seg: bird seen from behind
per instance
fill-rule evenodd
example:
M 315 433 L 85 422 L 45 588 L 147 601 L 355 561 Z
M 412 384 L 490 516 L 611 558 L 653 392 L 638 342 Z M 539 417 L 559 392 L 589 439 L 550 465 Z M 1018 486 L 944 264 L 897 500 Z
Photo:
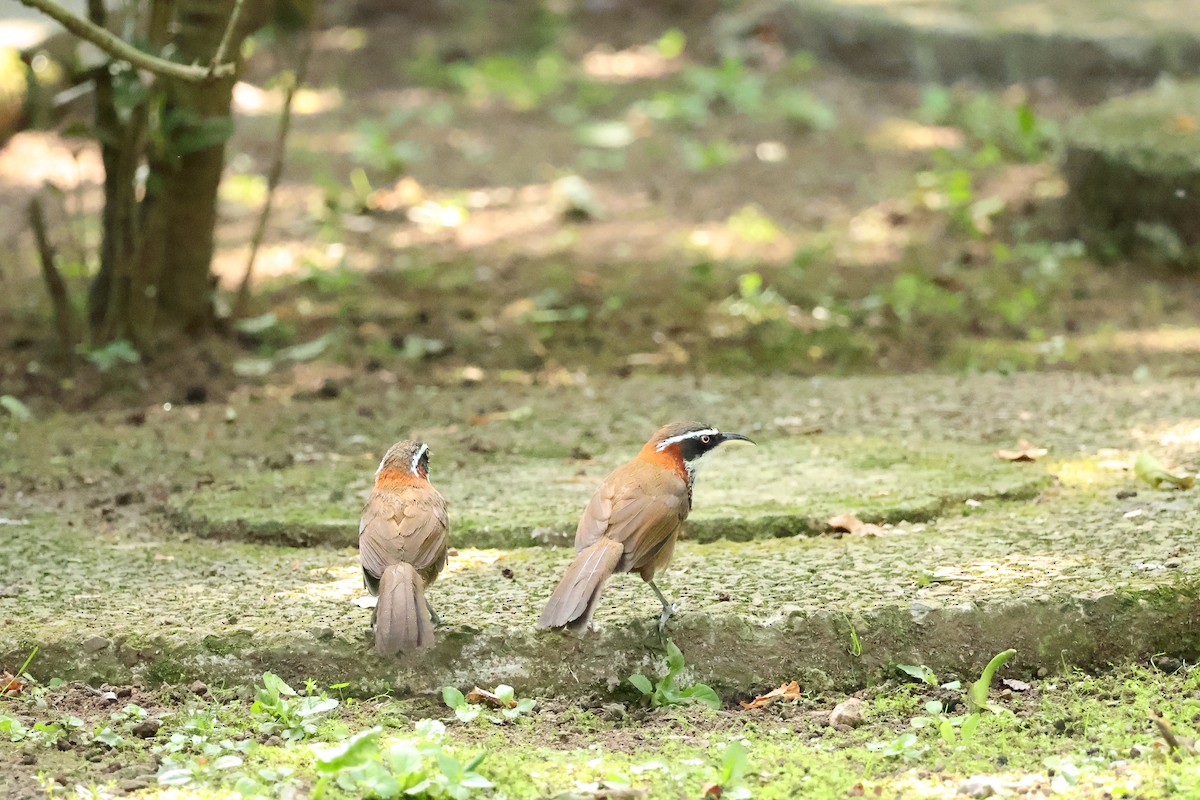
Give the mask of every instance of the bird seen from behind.
M 434 622 L 437 618 L 428 607 L 424 591 L 437 577 L 447 561 L 448 537 L 448 520 L 445 500 L 429 481 L 429 447 L 421 442 L 405 440 L 393 445 L 384 456 L 375 475 L 374 487 L 361 516 L 359 547 L 365 588 L 379 598 L 372 618 L 376 651 L 381 655 L 392 656 L 428 647 L 434 643 Z
M 709 425 L 690 421 L 665 425 L 654 434 L 635 457 L 609 475 L 591 499 L 578 524 L 575 540 L 576 556 L 547 603 L 539 622 L 539 628 L 569 628 L 582 634 L 588 627 L 606 580 L 616 572 L 636 572 L 647 582 L 663 605 L 658 628 L 663 631 L 674 609 L 654 582 L 655 573 L 669 563 L 683 523 L 691 509 L 694 478 L 701 459 L 723 443 L 733 441 L 753 442 L 746 435 L 722 432 Z

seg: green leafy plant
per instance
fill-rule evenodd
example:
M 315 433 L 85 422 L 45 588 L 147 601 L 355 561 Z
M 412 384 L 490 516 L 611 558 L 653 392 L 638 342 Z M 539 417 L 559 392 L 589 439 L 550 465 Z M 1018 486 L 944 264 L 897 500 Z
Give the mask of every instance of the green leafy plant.
M 432 720 L 422 720 L 416 724 L 417 737 L 397 739 L 386 746 L 381 742 L 382 727 L 378 726 L 363 731 L 318 755 L 317 770 L 323 776 L 313 792 L 314 799 L 321 796 L 331 777 L 340 789 L 355 795 L 385 798 L 401 797 L 429 798 L 446 796 L 459 800 L 463 800 L 492 787 L 492 783 L 476 770 L 487 753 L 482 753 L 464 763 L 445 750 L 442 744 L 446 726 Z
M 19 421 L 27 421 L 33 418 L 32 413 L 22 401 L 10 394 L 0 395 L 0 408 L 4 409 L 8 414 Z
M 897 664 L 896 668 L 907 675 L 932 686 L 936 686 L 938 682 L 936 674 L 928 667 L 924 665 L 919 665 Z
M 228 730 L 219 723 L 215 707 L 191 709 L 178 728 L 172 731 L 167 739 L 153 748 L 154 752 L 163 756 L 157 775 L 157 781 L 162 785 L 181 786 L 215 778 L 243 765 L 245 755 L 254 744 L 251 739 L 234 740 Z
M 1005 712 L 1004 708 L 988 703 L 988 691 L 996 672 L 1016 653 L 1016 649 L 1008 649 L 994 656 L 985 667 L 979 679 L 972 684 L 966 698 L 969 709 L 973 712 L 987 710 L 997 714 Z
M 123 364 L 135 364 L 140 362 L 141 355 L 128 340 L 118 339 L 96 348 L 90 349 L 81 349 L 80 354 L 100 372 L 107 373 Z
M 630 676 L 629 681 L 636 689 L 649 699 L 652 708 L 699 703 L 714 709 L 720 709 L 720 700 L 712 688 L 704 684 L 695 684 L 688 686 L 680 686 L 677 679 L 685 667 L 684 655 L 673 642 L 668 640 L 666 644 L 667 654 L 667 672 L 655 682 L 640 674 Z
M 744 745 L 738 741 L 733 741 L 726 745 L 716 780 L 705 788 L 704 796 L 716 796 L 733 800 L 744 800 L 751 796 L 750 789 L 743 784 L 748 765 L 748 754 Z
M 337 707 L 340 701 L 323 693 L 313 694 L 315 687 L 311 683 L 302 697 L 278 676 L 271 672 L 264 672 L 261 686 L 257 687 L 255 700 L 251 708 L 252 713 L 267 716 L 266 720 L 258 724 L 258 731 L 267 734 L 277 734 L 286 739 L 302 739 L 316 732 L 315 718 Z
M 902 758 L 906 760 L 916 760 L 925 754 L 929 749 L 927 745 L 921 745 L 916 735 L 910 732 L 902 734 L 892 741 L 885 743 L 874 742 L 867 745 L 868 749 L 876 751 L 888 758 Z
M 856 629 L 849 617 L 845 615 L 843 615 L 849 630 L 850 644 L 848 648 L 848 652 L 852 657 L 859 658 L 863 652 L 863 646 Z
M 443 699 L 447 706 L 453 710 L 460 721 L 470 722 L 482 715 L 484 719 L 497 724 L 513 720 L 522 715 L 530 712 L 536 707 L 536 702 L 533 698 L 516 699 L 513 687 L 502 683 L 489 693 L 475 689 L 470 693 L 471 697 L 465 696 L 455 687 L 447 686 L 442 689 Z M 495 713 L 490 713 L 484 703 L 487 699 L 498 706 Z

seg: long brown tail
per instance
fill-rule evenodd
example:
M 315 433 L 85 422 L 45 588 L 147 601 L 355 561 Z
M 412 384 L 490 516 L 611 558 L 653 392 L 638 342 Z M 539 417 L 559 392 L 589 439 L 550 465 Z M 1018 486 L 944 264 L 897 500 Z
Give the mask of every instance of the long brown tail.
M 390 656 L 431 646 L 434 642 L 434 629 L 424 595 L 424 581 L 411 564 L 401 562 L 389 565 L 384 572 L 380 580 L 375 620 L 375 650 L 381 655 Z
M 594 544 L 580 552 L 567 570 L 548 602 L 539 620 L 538 627 L 545 628 L 569 627 L 573 630 L 581 632 L 587 628 L 606 579 L 613 574 L 624 552 L 623 544 L 610 539 L 602 538 Z

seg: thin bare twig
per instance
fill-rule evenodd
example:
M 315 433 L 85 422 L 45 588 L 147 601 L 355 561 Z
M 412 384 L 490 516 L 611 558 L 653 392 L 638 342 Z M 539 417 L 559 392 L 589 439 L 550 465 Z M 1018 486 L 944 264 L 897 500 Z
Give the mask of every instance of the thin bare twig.
M 268 174 L 267 193 L 251 242 L 251 247 L 244 275 L 239 287 L 232 314 L 235 319 L 244 315 L 249 302 L 250 286 L 257 255 L 264 238 L 273 203 L 273 198 L 282 176 L 286 152 L 286 143 L 290 129 L 295 95 L 299 88 L 304 84 L 313 49 L 317 11 L 313 9 L 294 76 L 286 90 L 273 155 L 273 160 Z
M 55 253 L 49 240 L 45 217 L 39 198 L 35 196 L 30 200 L 28 208 L 29 219 L 40 257 L 42 273 L 52 305 L 55 324 L 63 354 L 72 354 L 76 341 L 75 336 L 75 321 L 66 284 L 55 263 Z
M 179 64 L 149 54 L 126 42 L 107 30 L 71 12 L 52 0 L 19 0 L 22 4 L 40 11 L 58 22 L 71 33 L 94 44 L 113 57 L 156 74 L 189 82 L 198 83 L 234 75 L 235 63 L 225 63 L 207 67 Z
M 221 39 L 208 68 L 208 74 L 210 78 L 215 77 L 217 71 L 224 61 L 227 51 L 240 18 L 244 4 L 244 0 L 236 0 L 229 20 Z

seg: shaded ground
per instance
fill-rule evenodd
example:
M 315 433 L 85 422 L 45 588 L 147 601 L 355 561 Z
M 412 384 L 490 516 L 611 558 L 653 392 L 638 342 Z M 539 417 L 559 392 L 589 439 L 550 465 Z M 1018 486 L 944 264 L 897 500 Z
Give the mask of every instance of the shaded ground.
M 1192 373 L 1197 362 L 1196 284 L 1150 252 L 1134 263 L 1100 264 L 1107 251 L 1086 255 L 1061 207 L 1059 128 L 1081 110 L 1049 84 L 994 94 L 862 80 L 755 39 L 721 63 L 709 9 L 676 19 L 641 11 L 623 25 L 576 26 L 552 13 L 513 17 L 512 27 L 377 14 L 321 33 L 310 88 L 300 95 L 288 169 L 259 269 L 262 292 L 254 313 L 270 313 L 222 340 L 175 358 L 177 366 L 152 376 L 158 393 L 178 401 L 190 390 L 217 398 L 249 378 L 317 388 L 351 370 L 383 368 L 405 380 L 508 372 L 527 380 L 569 380 L 574 373 L 785 371 L 809 374 L 937 367 L 956 371 L 1077 368 L 1105 372 Z M 90 146 L 27 132 L 0 152 L 0 203 L 13 210 L 0 221 L 9 290 L 0 312 L 9 332 L 0 391 L 86 407 L 141 379 L 104 351 L 64 382 L 42 333 L 45 308 L 24 227 L 23 200 L 47 178 L 65 189 L 55 237 L 68 278 L 77 289 L 95 254 L 95 223 L 80 211 L 97 207 L 99 166 Z M 239 281 L 264 184 L 278 101 L 265 79 L 294 56 L 289 48 L 262 45 L 237 96 L 238 122 L 224 187 L 218 268 L 226 288 Z M 317 365 L 296 379 L 288 365 L 312 359 Z

